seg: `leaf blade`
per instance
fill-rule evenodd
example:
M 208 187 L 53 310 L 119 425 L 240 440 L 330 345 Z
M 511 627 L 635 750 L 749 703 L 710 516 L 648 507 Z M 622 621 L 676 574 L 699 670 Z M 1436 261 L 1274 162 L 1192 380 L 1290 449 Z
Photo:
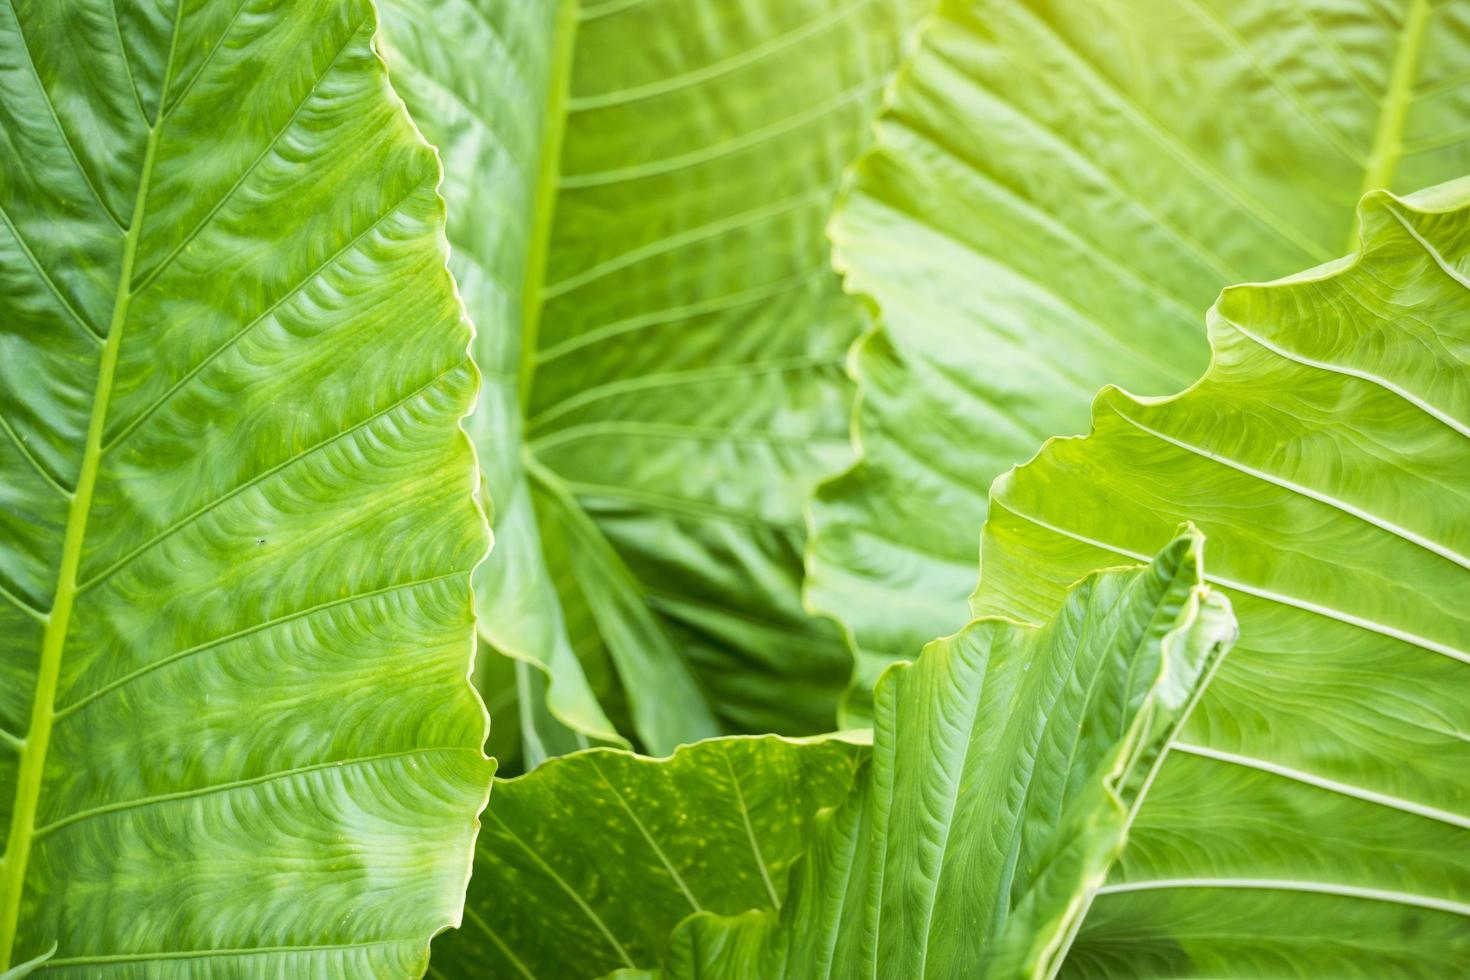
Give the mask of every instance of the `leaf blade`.
M 1352 210 L 1366 181 L 1413 191 L 1464 172 L 1464 142 L 1429 135 L 1465 131 L 1464 110 L 1453 94 L 1464 44 L 1455 12 L 1413 3 L 1403 20 L 1368 6 L 1278 2 L 1221 6 L 1196 0 L 1075 7 L 1043 0 L 952 0 L 943 4 L 882 120 L 878 148 L 857 165 L 831 231 L 848 288 L 871 298 L 883 323 L 853 354 L 863 393 L 857 431 L 865 460 L 819 490 L 813 512 L 809 601 L 841 619 L 855 634 L 860 669 L 849 707 L 860 719 L 866 690 L 885 664 L 963 622 L 976 544 L 950 532 L 952 517 L 984 520 L 989 483 L 1053 436 L 1085 432 L 1091 396 L 1105 383 L 1143 394 L 1166 394 L 1192 382 L 1206 366 L 1198 318 L 1223 286 L 1285 275 L 1334 256 L 1352 239 Z
M 1089 899 L 1123 848 L 1129 821 L 1165 746 L 1234 636 L 1229 603 L 1203 585 L 1199 534 L 1191 530 L 1169 545 L 1148 568 L 1103 571 L 1078 584 L 1056 616 L 1040 629 L 997 618 L 977 620 L 958 635 L 933 642 L 914 664 L 891 667 L 877 690 L 873 761 L 844 805 L 821 821 L 800 876 L 781 912 L 731 917 L 693 916 L 676 933 L 670 976 L 1045 976 L 1055 968 Z
M 498 782 L 481 843 L 483 854 L 470 888 L 467 928 L 442 936 L 433 947 L 436 967 L 450 976 L 496 974 L 592 977 L 619 968 L 656 967 L 665 957 L 671 930 L 685 916 L 706 909 L 725 912 L 778 905 L 791 864 L 807 845 L 808 827 L 821 807 L 837 804 L 845 795 L 865 748 L 842 740 L 734 736 L 684 746 L 667 759 L 651 759 L 599 748 L 551 760 L 524 776 Z
M 815 732 L 830 729 L 848 662 L 839 634 L 801 607 L 803 504 L 813 482 L 846 462 L 847 386 L 841 367 L 844 349 L 861 328 L 861 314 L 831 273 L 820 232 L 842 165 L 867 139 L 867 121 L 920 2 L 808 0 L 733 8 L 713 3 L 618 4 L 530 20 L 512 4 L 463 0 L 428 5 L 406 0 L 388 6 L 405 72 L 439 80 L 403 86 L 416 115 L 450 160 L 451 234 L 507 281 L 493 301 L 470 306 L 483 335 L 476 351 L 490 378 L 476 436 L 501 445 L 488 464 L 493 485 L 506 563 L 481 572 L 537 581 L 536 617 L 490 594 L 481 601 L 489 641 L 549 671 L 551 713 L 589 737 L 635 736 L 654 753 L 725 731 Z M 547 102 L 559 132 L 540 152 L 517 143 L 515 173 L 502 183 L 495 165 L 474 165 L 457 119 L 465 113 L 429 91 L 449 83 L 492 125 L 511 114 L 451 52 L 466 33 L 478 47 L 569 49 L 555 71 L 548 55 L 527 55 L 541 73 L 521 109 Z M 523 269 L 496 236 L 533 242 L 531 267 Z M 507 207 L 521 231 L 487 232 Z
M 6 362 L 5 539 L 0 565 L 7 592 L 51 608 L 49 622 L 10 631 L 20 606 L 4 606 L 4 726 L 25 735 L 6 741 L 1 796 L 9 837 L 1 873 L 7 962 L 56 948 L 35 972 L 81 975 L 108 969 L 184 974 L 202 960 L 247 972 L 286 968 L 410 973 L 423 968 L 429 936 L 456 920 L 477 816 L 488 788 L 483 709 L 465 679 L 472 628 L 467 578 L 488 543 L 471 492 L 474 454 L 460 426 L 477 382 L 465 351 L 470 335 L 447 272 L 437 165 L 393 97 L 372 46 L 372 8 L 353 2 L 240 14 L 231 4 L 124 11 L 83 3 L 5 6 L 0 43 L 29 57 L 31 73 L 7 76 L 5 173 Z M 79 313 L 107 326 L 98 345 L 75 331 Z M 133 202 L 126 227 L 109 214 L 123 198 Z M 412 316 L 393 312 L 401 297 L 417 303 Z
M 1141 547 L 1184 511 L 1200 521 L 1216 547 L 1213 580 L 1236 601 L 1242 640 L 1197 711 L 1138 818 L 1132 843 L 1073 947 L 1078 976 L 1274 971 L 1431 974 L 1462 960 L 1466 886 L 1463 739 L 1466 620 L 1456 604 L 1465 582 L 1462 480 L 1466 467 L 1463 313 L 1469 294 L 1459 276 L 1466 249 L 1466 184 L 1458 181 L 1406 199 L 1378 191 L 1361 205 L 1364 247 L 1359 255 L 1275 283 L 1228 289 L 1209 318 L 1215 361 L 1200 382 L 1171 399 L 1135 399 L 1113 390 L 1098 396 L 1092 436 L 1053 442 L 1033 461 L 997 482 L 984 541 L 981 604 L 1033 613 L 1055 600 L 1060 582 L 1118 549 Z M 1067 517 L 1035 498 L 1037 483 L 1068 466 Z M 1220 789 L 1220 804 L 1203 811 L 1192 803 L 1208 785 Z M 1092 507 L 1134 493 L 1133 502 L 1104 517 Z M 1111 471 L 1125 445 L 1132 469 Z M 1013 588 L 1022 565 L 1029 584 Z

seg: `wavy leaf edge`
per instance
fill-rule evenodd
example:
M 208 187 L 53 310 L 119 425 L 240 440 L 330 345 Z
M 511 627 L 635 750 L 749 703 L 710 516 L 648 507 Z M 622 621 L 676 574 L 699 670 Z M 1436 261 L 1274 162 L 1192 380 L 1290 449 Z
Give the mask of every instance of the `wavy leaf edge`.
M 464 874 L 458 890 L 461 897 L 466 894 L 473 871 L 476 844 L 481 827 L 481 817 L 489 803 L 494 784 L 497 760 L 484 754 L 484 746 L 489 737 L 492 719 L 484 699 L 473 681 L 479 644 L 479 626 L 472 582 L 476 571 L 489 559 L 494 547 L 494 537 L 489 517 L 493 504 L 484 491 L 477 448 L 465 425 L 478 406 L 483 376 L 473 354 L 477 328 L 469 315 L 457 281 L 449 268 L 450 243 L 447 232 L 447 202 L 442 192 L 445 179 L 445 168 L 439 148 L 427 139 L 392 81 L 392 69 L 381 48 L 384 32 L 377 0 L 369 0 L 372 27 L 369 48 L 378 65 L 384 93 L 421 144 L 429 149 L 435 162 L 436 178 L 433 192 L 436 205 L 433 240 L 441 259 L 439 266 L 448 284 L 467 336 L 464 352 L 474 384 L 474 394 L 456 422 L 459 444 L 467 449 L 472 465 L 470 493 L 479 522 L 479 531 L 485 547 L 466 575 L 465 587 L 472 623 L 468 644 L 464 681 L 480 711 L 482 720 L 479 755 L 489 766 L 483 797 L 474 813 L 464 856 Z M 433 940 L 448 930 L 462 927 L 465 904 L 462 897 L 455 920 L 447 922 L 425 939 L 421 957 L 420 975 L 428 971 Z
M 829 489 L 863 472 L 870 458 L 863 436 L 862 417 L 869 382 L 863 367 L 863 353 L 888 334 L 878 298 L 858 282 L 855 266 L 845 257 L 837 218 L 857 189 L 859 173 L 870 159 L 875 159 L 884 151 L 884 119 L 894 105 L 924 46 L 928 33 L 943 21 L 937 2 L 912 28 L 903 56 L 882 90 L 880 101 L 869 121 L 869 145 L 845 166 L 824 232 L 830 247 L 830 266 L 840 278 L 843 292 L 853 297 L 868 319 L 868 326 L 850 344 L 845 361 L 846 373 L 853 385 L 848 421 L 851 457 L 845 467 L 817 481 L 801 507 L 806 534 L 802 558 L 801 604 L 808 614 L 834 622 L 854 660 L 847 686 L 838 703 L 838 726 L 842 729 L 862 730 L 864 726 L 849 718 L 849 702 L 859 683 L 857 657 L 859 642 L 855 631 L 836 608 L 830 608 L 815 596 L 812 584 L 816 576 L 817 546 L 823 527 L 816 514 L 816 501 Z M 864 718 L 855 720 L 864 724 L 872 720 Z
M 1069 900 L 1027 934 L 1015 925 L 1036 895 L 1028 891 L 1015 906 L 988 954 L 983 976 L 1054 977 L 1057 973 L 1095 895 L 1126 846 L 1130 827 L 1174 739 L 1227 656 L 1239 632 L 1228 597 L 1206 581 L 1203 554 L 1206 536 L 1187 521 L 1151 561 L 1120 564 L 1093 570 L 1069 587 L 1063 608 L 1045 623 L 1033 623 L 1003 615 L 978 615 L 956 633 L 930 641 L 915 661 L 896 661 L 885 668 L 875 688 L 878 694 L 902 684 L 907 674 L 921 667 L 924 657 L 975 631 L 1002 630 L 1034 638 L 1062 619 L 1073 602 L 1083 602 L 1099 581 L 1128 575 L 1143 577 L 1172 562 L 1175 577 L 1191 576 L 1186 599 L 1158 641 L 1158 665 L 1127 727 L 1078 795 L 1100 790 L 1100 805 L 1078 813 L 1074 800 L 1053 832 L 1054 837 L 1088 827 L 1113 836 L 1108 845 L 1086 854 Z M 784 976 L 803 976 L 804 963 L 790 960 L 790 934 L 800 923 L 790 922 L 782 910 L 798 908 L 802 891 L 821 888 L 821 869 L 812 865 L 844 810 L 867 807 L 875 758 L 860 762 L 847 798 L 816 813 L 810 847 L 793 863 L 781 907 L 750 910 L 732 915 L 704 911 L 689 914 L 671 930 L 670 951 L 675 958 L 659 967 L 616 970 L 599 980 L 675 980 L 704 975 L 700 951 L 744 945 L 742 934 L 755 934 L 777 943 L 749 943 L 763 966 L 774 955 Z M 1199 671 L 1182 687 L 1172 668 L 1196 660 Z M 850 730 L 823 737 L 874 737 L 871 730 Z M 1191 638 L 1205 645 L 1190 656 L 1180 646 Z M 822 929 L 841 927 L 827 920 L 834 913 L 822 909 Z M 704 939 L 698 933 L 707 929 L 722 934 Z M 751 967 L 744 956 L 730 957 Z M 988 958 L 998 949 L 998 960 Z
M 1393 204 L 1421 214 L 1438 215 L 1464 209 L 1470 199 L 1470 176 L 1458 178 L 1409 194 L 1397 194 L 1383 188 L 1363 194 L 1356 207 L 1355 237 L 1359 245 L 1353 252 L 1290 275 L 1267 281 L 1238 283 L 1225 287 L 1204 315 L 1210 342 L 1210 357 L 1207 367 L 1193 383 L 1172 394 L 1156 396 L 1137 395 L 1113 383 L 1103 386 L 1094 397 L 1090 411 L 1092 420 L 1085 434 L 1050 436 L 1030 458 L 1012 467 L 994 480 L 986 494 L 992 501 L 1003 494 L 1021 473 L 1049 455 L 1055 445 L 1078 443 L 1095 437 L 1098 433 L 1096 421 L 1109 402 L 1120 398 L 1135 405 L 1152 406 L 1171 404 L 1190 396 L 1213 379 L 1217 371 L 1219 353 L 1214 341 L 1218 322 L 1230 322 L 1220 310 L 1233 293 L 1324 282 L 1363 265 L 1371 243 L 1369 236 L 1375 218 L 1398 221 L 1391 216 Z M 974 609 L 985 590 L 983 574 L 971 594 L 971 604 Z M 983 547 L 986 535 L 983 528 L 980 537 L 982 571 L 984 566 Z

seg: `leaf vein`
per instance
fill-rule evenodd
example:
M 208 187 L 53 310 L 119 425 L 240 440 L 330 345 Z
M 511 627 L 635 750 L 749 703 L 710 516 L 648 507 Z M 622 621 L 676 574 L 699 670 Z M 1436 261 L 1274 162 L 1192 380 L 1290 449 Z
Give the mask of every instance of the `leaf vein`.
M 301 775 L 404 758 L 411 756 L 433 753 L 467 753 L 478 756 L 478 750 L 462 746 L 428 746 L 339 760 L 330 760 L 273 772 L 261 775 L 168 793 L 94 806 L 62 817 L 35 830 L 34 839 L 39 839 L 64 828 L 97 816 L 171 802 L 196 799 L 204 796 L 267 784 Z
M 296 296 L 338 260 L 347 254 L 391 216 L 415 193 L 425 186 L 425 182 L 411 188 L 395 203 L 338 250 L 318 265 L 277 299 L 266 309 L 214 348 L 160 396 L 141 410 L 103 445 L 103 453 L 111 452 L 132 432 L 211 363 L 254 328 L 263 322 L 290 300 Z
M 284 125 L 234 182 L 203 216 L 150 271 L 145 274 L 130 287 L 134 296 L 144 292 L 187 246 L 208 226 L 219 212 L 294 126 L 301 114 L 312 101 L 323 83 L 332 73 L 340 59 L 350 48 L 367 17 L 365 12 L 363 17 L 351 31 L 347 32 L 340 47 L 326 67 L 316 79 L 304 97 L 298 102 Z
M 570 884 L 566 881 L 497 814 L 491 810 L 486 814 L 502 828 L 503 832 L 527 854 L 544 873 L 566 893 L 601 933 L 629 969 L 635 969 L 636 965 L 626 950 L 616 938 L 606 923 Z M 482 847 L 476 847 L 483 855 L 489 857 Z
M 467 575 L 467 572 L 453 572 L 390 585 L 334 599 L 268 619 L 159 658 L 69 703 L 55 712 L 56 722 L 79 710 L 142 676 L 199 653 L 211 650 L 262 631 L 324 611 L 359 601 Z
M 1330 779 L 1263 759 L 1215 749 L 1209 747 L 1176 741 L 1171 744 L 1171 749 L 1199 757 L 1255 770 L 1352 798 L 1465 829 L 1470 830 L 1470 817 L 1352 784 Z
M 599 763 L 596 754 L 586 756 L 601 781 L 613 794 L 640 834 L 653 851 L 670 875 L 696 914 L 704 910 L 685 880 L 678 872 L 664 851 L 652 836 L 634 810 L 629 805 L 621 792 L 608 780 Z
M 193 524 L 239 494 L 257 485 L 292 465 L 310 457 L 401 408 L 462 366 L 457 364 L 445 369 L 385 407 L 353 423 L 347 427 L 284 459 L 209 501 L 183 517 L 171 523 L 128 553 L 77 586 L 78 595 L 84 593 L 153 548 L 162 541 Z

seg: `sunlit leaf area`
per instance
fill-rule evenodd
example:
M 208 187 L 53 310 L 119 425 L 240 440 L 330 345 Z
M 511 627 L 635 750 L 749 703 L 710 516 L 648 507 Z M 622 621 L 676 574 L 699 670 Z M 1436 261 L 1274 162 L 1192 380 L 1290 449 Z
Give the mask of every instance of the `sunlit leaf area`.
M 1470 976 L 1470 0 L 0 0 L 0 980 L 475 980 L 1449 980 Z

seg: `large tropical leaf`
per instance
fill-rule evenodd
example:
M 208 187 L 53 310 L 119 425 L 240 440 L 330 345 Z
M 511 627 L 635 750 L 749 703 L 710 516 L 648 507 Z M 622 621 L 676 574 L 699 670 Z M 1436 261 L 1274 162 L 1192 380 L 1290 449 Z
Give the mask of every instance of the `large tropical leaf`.
M 423 970 L 430 934 L 458 920 L 476 820 L 488 789 L 484 712 L 467 680 L 473 637 L 470 570 L 486 549 L 484 522 L 473 501 L 473 450 L 459 426 L 478 384 L 466 351 L 470 333 L 448 273 L 438 166 L 393 94 L 373 49 L 374 11 L 365 0 L 305 4 L 5 2 L 0 7 L 0 722 L 0 822 L 7 834 L 0 874 L 0 969 L 54 950 L 38 972 L 74 976 L 402 976 Z
M 835 806 L 847 796 L 865 748 L 832 737 L 798 741 L 768 736 L 720 738 L 682 747 L 667 759 L 642 758 L 620 750 L 596 749 L 550 761 L 523 777 L 498 783 L 482 835 L 463 928 L 435 941 L 434 972 L 446 976 L 593 977 L 618 968 L 657 966 L 666 959 L 670 933 L 683 918 L 704 910 L 735 915 L 748 909 L 780 908 L 791 863 L 809 847 L 812 824 L 820 808 Z
M 1035 460 L 995 483 L 976 610 L 1044 618 L 1076 575 L 1155 548 L 1178 519 L 1197 520 L 1211 540 L 1210 580 L 1232 596 L 1242 638 L 1173 748 L 1136 822 L 1128 850 L 1095 904 L 1068 962 L 1076 976 L 1458 976 L 1470 962 L 1470 521 L 1470 179 L 1407 200 L 1376 192 L 1364 201 L 1362 254 L 1271 285 L 1229 288 L 1210 315 L 1213 367 L 1195 386 L 1173 399 L 1136 399 L 1107 388 L 1095 402 L 1093 435 L 1053 441 Z
M 916 663 L 892 667 L 877 685 L 873 758 L 844 807 L 825 815 L 782 910 L 732 917 L 694 916 L 676 932 L 668 975 L 679 977 L 780 978 L 1015 977 L 1051 975 L 1089 901 L 1126 841 L 1129 823 L 1169 740 L 1235 634 L 1228 601 L 1202 584 L 1201 537 L 1192 530 L 1167 546 L 1148 568 L 1100 572 L 1077 585 L 1044 628 L 989 617 L 927 647 Z
M 955 530 L 981 524 L 992 479 L 1033 454 L 1046 437 L 1085 432 L 1089 400 L 1105 382 L 1146 394 L 1175 392 L 1200 374 L 1207 356 L 1201 316 L 1223 286 L 1286 275 L 1352 250 L 1353 208 L 1364 190 L 1381 187 L 1415 190 L 1470 171 L 1470 3 L 1421 0 L 946 0 L 881 122 L 879 146 L 859 166 L 833 226 L 836 254 L 852 289 L 875 300 L 884 325 L 854 355 L 863 391 L 858 433 L 866 458 L 850 474 L 822 489 L 816 504 L 810 599 L 846 622 L 858 638 L 860 695 L 886 663 L 965 621 L 965 597 L 974 585 L 975 539 Z
M 869 137 L 870 116 L 919 0 L 616 0 L 527 3 L 522 0 L 388 0 L 388 62 L 417 122 L 446 159 L 453 267 L 480 335 L 476 350 L 486 384 L 472 430 L 481 446 L 499 546 L 477 583 L 486 640 L 546 672 L 550 716 L 580 733 L 611 741 L 628 734 L 656 752 L 724 730 L 803 732 L 829 729 L 850 661 L 832 624 L 809 617 L 800 604 L 805 499 L 817 479 L 846 465 L 850 390 L 841 363 L 863 320 L 831 271 L 823 231 L 840 171 Z M 555 733 L 523 699 L 532 748 Z
M 745 978 L 808 977 L 1012 976 L 1054 962 L 1126 837 L 1128 821 L 1166 742 L 1235 632 L 1227 601 L 1201 584 L 1199 535 L 1193 531 L 1167 547 L 1150 568 L 1099 573 L 1077 588 L 1060 614 L 1044 629 L 991 618 L 930 646 L 916 664 L 895 667 L 881 683 L 872 761 L 854 773 L 857 749 L 832 740 L 718 739 L 683 748 L 670 759 L 649 760 L 606 749 L 569 756 L 496 788 L 471 889 L 466 928 L 435 943 L 434 968 L 445 976 L 589 977 L 617 967 L 619 978 L 657 974 Z

